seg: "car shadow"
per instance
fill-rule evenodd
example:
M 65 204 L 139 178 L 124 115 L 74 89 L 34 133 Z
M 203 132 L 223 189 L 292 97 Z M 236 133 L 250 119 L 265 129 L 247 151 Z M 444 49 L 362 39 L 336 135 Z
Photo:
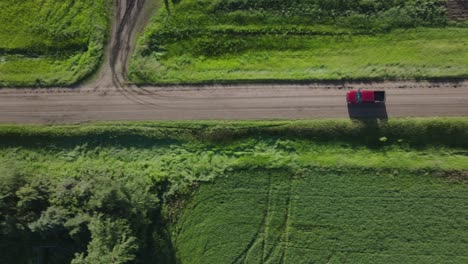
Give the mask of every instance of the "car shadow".
M 353 122 L 360 124 L 360 128 L 359 139 L 365 143 L 368 147 L 377 148 L 381 148 L 383 141 L 382 143 L 380 139 L 381 133 L 381 126 L 388 121 L 388 116 L 386 107 L 385 103 L 363 103 L 361 104 L 348 104 L 348 110 L 349 116 Z
M 351 119 L 362 120 L 369 120 L 373 119 L 380 120 L 387 120 L 388 116 L 386 107 L 385 103 L 364 103 L 362 104 L 348 104 L 348 112 L 349 116 Z

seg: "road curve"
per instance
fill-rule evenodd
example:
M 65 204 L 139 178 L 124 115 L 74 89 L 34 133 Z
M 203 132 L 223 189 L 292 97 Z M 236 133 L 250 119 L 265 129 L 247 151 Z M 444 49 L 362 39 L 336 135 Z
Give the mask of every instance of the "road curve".
M 301 85 L 274 85 L 179 87 L 137 87 L 131 86 L 124 89 L 90 89 L 86 88 L 72 89 L 67 88 L 47 89 L 0 89 L 0 123 L 72 123 L 92 121 L 153 120 L 197 120 L 220 119 L 299 119 L 363 117 L 375 114 L 380 117 L 417 117 L 440 116 L 468 116 L 468 82 L 438 84 L 420 83 L 388 83 L 331 85 L 327 84 Z M 357 87 L 387 90 L 387 102 L 385 106 L 349 109 L 345 101 L 346 89 Z

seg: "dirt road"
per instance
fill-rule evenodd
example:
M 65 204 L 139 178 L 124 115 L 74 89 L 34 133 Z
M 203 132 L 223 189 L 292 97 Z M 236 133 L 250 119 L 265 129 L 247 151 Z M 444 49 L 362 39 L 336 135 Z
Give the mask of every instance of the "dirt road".
M 129 88 L 124 92 L 113 89 L 101 89 L 97 91 L 90 89 L 8 90 L 0 90 L 0 123 L 52 123 L 115 120 L 173 120 L 196 119 L 276 119 L 329 118 L 364 117 L 370 114 L 385 115 L 389 117 L 416 116 L 468 116 L 468 85 L 465 81 L 454 89 L 453 84 L 431 88 L 427 88 L 427 84 L 412 88 L 400 88 L 392 87 L 395 83 L 387 83 L 360 85 L 356 84 L 347 86 L 385 88 L 388 94 L 388 100 L 385 109 L 348 109 L 345 99 L 345 90 L 328 85 L 291 86 L 284 85 L 270 86 L 213 86 L 209 87 Z
M 420 82 L 346 83 L 325 83 L 296 86 L 292 85 L 259 85 L 187 87 L 138 87 L 126 84 L 127 64 L 134 48 L 136 32 L 142 29 L 156 7 L 155 1 L 137 0 L 116 0 L 115 15 L 113 22 L 112 33 L 102 67 L 92 82 L 73 88 L 41 89 L 0 89 L 0 123 L 70 123 L 90 121 L 119 120 L 171 120 L 194 119 L 284 119 L 348 117 L 358 118 L 363 117 L 440 116 L 468 116 L 468 81 L 444 83 Z M 345 91 L 350 88 L 386 89 L 388 94 L 388 104 L 372 107 L 348 108 L 345 99 Z
M 111 36 L 107 45 L 105 55 L 102 66 L 97 74 L 97 79 L 90 83 L 87 83 L 83 86 L 92 87 L 96 90 L 103 88 L 110 88 L 119 89 L 124 88 L 126 80 L 129 60 L 135 48 L 137 33 L 143 30 L 145 25 L 148 23 L 157 6 L 156 1 L 136 0 L 115 0 L 114 15 L 112 22 Z

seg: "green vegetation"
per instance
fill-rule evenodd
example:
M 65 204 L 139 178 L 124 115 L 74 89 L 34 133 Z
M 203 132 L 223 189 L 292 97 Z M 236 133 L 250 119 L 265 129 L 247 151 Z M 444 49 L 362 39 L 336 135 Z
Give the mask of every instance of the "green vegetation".
M 130 78 L 137 83 L 153 83 L 158 84 L 181 83 L 293 81 L 373 79 L 464 78 L 468 69 L 467 56 L 468 29 L 464 26 L 454 27 L 448 21 L 441 1 L 429 0 L 361 1 L 318 0 L 276 1 L 271 0 L 257 1 L 207 1 L 181 0 L 173 3 L 160 10 L 153 22 L 139 42 L 139 46 L 130 67 Z
M 160 263 L 218 263 L 222 260 L 284 260 L 304 263 L 313 258 L 320 262 L 330 259 L 341 261 L 346 257 L 352 262 L 442 262 L 447 259 L 453 262 L 466 262 L 463 250 L 467 244 L 466 221 L 467 208 L 462 204 L 467 198 L 466 173 L 468 169 L 468 118 L 448 118 L 444 119 L 393 119 L 386 122 L 316 121 L 100 123 L 76 126 L 31 126 L 1 125 L 0 131 L 0 251 L 10 253 L 0 255 L 1 263 L 25 263 L 33 258 L 52 263 L 92 263 L 107 261 L 114 263 L 146 263 L 150 260 Z
M 80 1 L 68 0 L 47 0 L 41 1 L 31 0 L 23 1 L 0 1 L 0 63 L 0 86 L 37 86 L 70 85 L 88 76 L 96 70 L 99 65 L 109 26 L 110 1 L 104 0 L 100 1 L 84 0 Z
M 230 174 L 211 184 L 203 184 L 190 201 L 174 228 L 175 240 L 181 263 L 411 263 L 466 263 L 468 259 L 466 252 L 468 233 L 466 229 L 468 210 L 465 205 L 468 198 L 468 185 L 438 177 L 434 173 L 425 174 L 402 171 L 397 173 L 390 171 L 354 169 L 330 169 L 312 168 L 299 174 L 290 171 L 272 170 L 248 170 Z

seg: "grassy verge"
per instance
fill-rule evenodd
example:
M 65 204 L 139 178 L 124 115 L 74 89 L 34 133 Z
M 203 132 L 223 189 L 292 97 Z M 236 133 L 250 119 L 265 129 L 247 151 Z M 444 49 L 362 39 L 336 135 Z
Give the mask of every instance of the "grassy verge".
M 468 29 L 464 27 L 448 27 L 444 10 L 434 1 L 419 1 L 424 8 L 413 6 L 415 1 L 386 2 L 376 1 L 356 4 L 352 2 L 336 6 L 326 5 L 326 1 L 302 0 L 285 3 L 279 6 L 277 2 L 269 0 L 254 4 L 243 1 L 231 1 L 227 3 L 220 1 L 197 1 L 185 0 L 170 7 L 171 11 L 161 10 L 141 40 L 130 67 L 130 78 L 138 84 L 151 83 L 155 84 L 290 81 L 344 80 L 366 79 L 371 80 L 438 78 L 466 78 L 467 67 L 466 46 Z
M 392 119 L 385 123 L 357 123 L 341 120 L 297 121 L 278 121 L 97 123 L 79 126 L 32 126 L 0 125 L 0 250 L 10 253 L 0 256 L 0 262 L 27 262 L 38 256 L 47 256 L 49 263 L 88 263 L 125 261 L 175 263 L 178 258 L 185 263 L 219 263 L 219 259 L 270 260 L 275 262 L 278 258 L 302 263 L 313 257 L 320 261 L 335 252 L 337 260 L 349 258 L 358 262 L 403 261 L 424 262 L 431 253 L 437 263 L 441 258 L 441 250 L 451 247 L 444 256 L 456 263 L 466 260 L 459 251 L 466 246 L 465 233 L 459 229 L 463 221 L 468 166 L 467 141 L 468 122 L 466 118 L 441 119 Z M 242 207 L 245 211 L 242 217 L 238 217 Z M 323 250 L 323 245 L 330 245 L 329 250 Z
M 56 85 L 60 86 L 73 84 L 93 73 L 99 65 L 109 28 L 110 1 L 54 1 L 48 0 L 39 2 L 37 1 L 29 0 L 13 4 L 5 2 L 0 3 L 0 55 L 0 87 L 27 86 L 51 86 Z
M 420 28 L 415 30 L 395 31 L 389 34 L 370 36 L 297 36 L 285 36 L 247 37 L 243 39 L 253 47 L 264 44 L 275 48 L 265 47 L 253 48 L 237 54 L 226 54 L 214 57 L 200 56 L 190 53 L 187 45 L 187 54 L 174 55 L 158 60 L 153 57 L 139 56 L 133 63 L 133 80 L 138 83 L 168 84 L 173 83 L 217 83 L 262 82 L 274 80 L 283 81 L 358 80 L 385 80 L 437 78 L 466 78 L 468 70 L 468 52 L 465 44 L 468 40 L 468 29 L 430 29 Z
M 379 122 L 375 121 L 325 120 L 267 121 L 194 121 L 119 122 L 107 122 L 78 125 L 57 125 L 53 126 L 35 125 L 0 125 L 0 145 L 19 145 L 40 146 L 46 144 L 51 141 L 67 145 L 87 144 L 100 145 L 138 145 L 145 146 L 162 141 L 176 141 L 227 142 L 240 139 L 269 137 L 273 138 L 304 139 L 323 143 L 332 142 L 339 142 L 369 146 L 380 146 L 396 144 L 404 144 L 415 147 L 426 146 L 468 147 L 468 118 L 460 118 L 398 118 Z

